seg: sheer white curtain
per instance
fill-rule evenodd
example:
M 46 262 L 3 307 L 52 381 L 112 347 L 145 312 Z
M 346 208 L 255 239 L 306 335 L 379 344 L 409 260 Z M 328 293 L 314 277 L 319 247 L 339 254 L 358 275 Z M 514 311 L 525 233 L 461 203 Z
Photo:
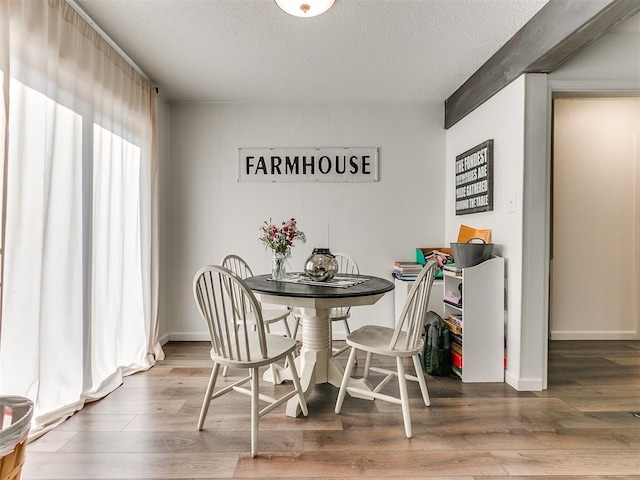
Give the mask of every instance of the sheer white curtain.
M 0 0 L 0 75 L 4 92 L 0 104 L 0 142 L 5 188 L 3 226 L 2 310 L 0 320 L 0 394 L 24 395 L 36 403 L 32 436 L 36 436 L 82 407 L 85 401 L 102 397 L 122 383 L 122 376 L 151 367 L 163 354 L 158 341 L 157 300 L 157 167 L 155 97 L 154 87 L 140 75 L 66 2 L 59 0 Z

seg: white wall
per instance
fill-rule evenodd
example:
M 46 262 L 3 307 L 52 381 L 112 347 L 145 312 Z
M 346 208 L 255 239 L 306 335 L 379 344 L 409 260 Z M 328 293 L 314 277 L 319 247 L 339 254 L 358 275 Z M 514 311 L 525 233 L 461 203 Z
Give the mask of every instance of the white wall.
M 309 241 L 294 247 L 289 267 L 299 271 L 314 246 L 329 246 L 333 251 L 351 254 L 360 265 L 361 272 L 390 279 L 393 260 L 413 260 L 415 247 L 441 245 L 444 238 L 444 172 L 445 138 L 442 126 L 443 105 L 384 104 L 341 105 L 329 104 L 197 104 L 172 104 L 170 110 L 170 151 L 166 185 L 166 228 L 163 248 L 166 315 L 172 340 L 207 339 L 205 326 L 197 314 L 191 291 L 192 275 L 204 264 L 218 263 L 227 253 L 237 253 L 248 261 L 256 274 L 270 271 L 271 255 L 257 239 L 261 222 L 270 218 L 276 221 L 295 216 Z M 379 148 L 379 182 L 338 184 L 236 183 L 236 172 L 239 147 L 314 147 L 319 146 L 365 146 Z M 354 326 L 369 322 L 394 325 L 393 294 L 388 294 L 374 306 L 352 309 Z
M 576 55 L 557 69 L 549 74 L 549 83 L 551 94 L 567 96 L 576 95 L 604 98 L 608 97 L 633 96 L 637 97 L 640 93 L 640 13 Z M 615 305 L 611 304 L 608 308 L 606 325 L 592 325 L 587 327 L 583 324 L 578 326 L 578 320 L 565 319 L 562 325 L 554 324 L 553 338 L 594 338 L 602 334 L 599 338 L 608 338 L 612 336 L 628 338 L 638 334 L 638 325 L 614 319 L 617 314 Z M 636 124 L 627 135 L 628 141 L 634 142 L 632 130 L 640 133 L 640 127 Z M 605 130 L 601 130 L 600 135 L 583 133 L 579 136 L 589 135 L 592 140 L 596 140 Z M 600 295 L 603 291 L 597 288 L 584 295 Z M 595 223 L 594 228 L 605 228 L 603 223 Z M 638 282 L 638 264 L 636 263 L 636 282 Z M 636 149 L 637 156 L 637 145 L 631 145 L 629 151 Z M 630 120 L 626 127 L 637 122 Z M 607 164 L 611 169 L 611 161 L 607 158 Z M 604 116 L 605 124 L 611 121 Z M 554 259 L 554 271 L 558 267 Z M 602 332 L 603 327 L 608 332 Z M 578 138 L 577 142 L 584 142 Z
M 550 330 L 552 339 L 638 339 L 638 285 L 636 280 L 638 244 L 638 171 L 640 128 L 640 98 L 575 98 L 554 100 L 553 246 Z
M 169 104 L 162 95 L 157 95 L 157 102 L 159 166 L 158 172 L 159 178 L 159 206 L 158 210 L 159 234 L 159 296 L 158 300 L 159 330 L 159 338 L 162 344 L 168 342 L 170 327 L 167 312 L 168 307 L 167 294 L 169 287 L 167 271 L 169 264 L 168 248 L 167 241 L 169 229 L 168 215 L 169 197 L 169 172 L 170 158 L 169 154 L 170 138 L 169 120 L 170 116 Z
M 505 258 L 507 302 L 506 323 L 507 345 L 507 381 L 514 386 L 518 384 L 517 380 L 520 376 L 522 323 L 522 314 L 523 214 L 523 195 L 525 156 L 525 109 L 526 77 L 522 76 L 510 84 L 455 125 L 446 131 L 446 160 L 445 233 L 447 242 L 455 242 L 461 224 L 479 228 L 492 230 L 492 241 L 497 251 Z M 456 156 L 489 139 L 494 139 L 494 211 L 463 215 L 455 215 L 455 173 L 454 166 Z

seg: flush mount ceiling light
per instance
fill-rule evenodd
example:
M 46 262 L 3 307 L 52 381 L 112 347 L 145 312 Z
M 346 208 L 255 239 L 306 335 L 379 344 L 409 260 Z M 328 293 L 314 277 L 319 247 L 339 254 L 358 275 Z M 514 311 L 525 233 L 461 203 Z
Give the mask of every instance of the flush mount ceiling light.
M 334 4 L 335 0 L 275 0 L 275 2 L 282 10 L 291 15 L 299 17 L 311 17 L 319 15 L 325 12 Z

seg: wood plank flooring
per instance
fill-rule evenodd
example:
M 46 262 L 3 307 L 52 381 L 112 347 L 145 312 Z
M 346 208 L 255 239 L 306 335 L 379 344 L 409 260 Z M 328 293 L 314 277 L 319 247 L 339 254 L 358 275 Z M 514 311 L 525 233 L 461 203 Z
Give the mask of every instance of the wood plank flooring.
M 207 342 L 178 342 L 165 345 L 166 359 L 148 371 L 125 378 L 123 385 L 107 397 L 89 405 L 55 429 L 28 445 L 22 480 L 114 479 L 202 479 L 247 478 L 275 479 L 368 478 L 386 479 L 415 478 L 472 480 L 523 479 L 640 479 L 640 419 L 632 413 L 640 411 L 640 341 L 555 341 L 550 343 L 548 390 L 541 392 L 518 392 L 505 384 L 463 384 L 457 378 L 426 377 L 432 402 L 430 408 L 422 404 L 417 384 L 410 386 L 414 438 L 405 439 L 400 406 L 346 397 L 341 415 L 333 414 L 337 389 L 329 385 L 318 385 L 309 400 L 309 417 L 295 419 L 284 416 L 284 406 L 260 419 L 259 456 L 250 458 L 249 398 L 232 393 L 212 402 L 203 432 L 196 431 L 197 418 L 210 371 Z M 283 387 L 263 383 L 266 392 L 277 392 Z M 227 383 L 242 372 L 230 372 Z M 397 384 L 392 382 L 386 388 L 393 392 Z

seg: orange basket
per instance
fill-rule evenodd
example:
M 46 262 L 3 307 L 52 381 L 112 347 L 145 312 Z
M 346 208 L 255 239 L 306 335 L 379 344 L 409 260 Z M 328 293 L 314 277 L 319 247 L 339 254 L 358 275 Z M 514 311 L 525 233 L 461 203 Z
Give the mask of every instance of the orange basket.
M 0 396 L 0 480 L 20 480 L 21 472 L 25 459 L 27 438 L 30 427 L 33 410 L 33 403 L 27 398 L 15 396 Z

